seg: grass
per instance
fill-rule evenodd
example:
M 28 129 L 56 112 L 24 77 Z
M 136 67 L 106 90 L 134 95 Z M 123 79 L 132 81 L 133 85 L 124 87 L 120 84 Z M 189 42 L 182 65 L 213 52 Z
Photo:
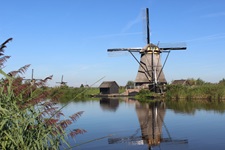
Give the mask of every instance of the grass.
M 198 100 L 205 101 L 212 101 L 210 102 L 224 101 L 225 99 L 225 79 L 223 79 L 216 84 L 208 83 L 207 83 L 200 79 L 195 80 L 193 79 L 192 78 L 190 82 L 188 82 L 193 84 L 183 85 L 167 85 L 166 89 L 167 89 L 165 93 L 161 94 L 156 94 L 158 93 L 151 92 L 148 90 L 142 90 L 134 97 L 140 101 L 147 101 L 155 99 L 164 100 L 179 100 L 183 99 L 185 100 L 200 101 Z
M 93 95 L 95 95 L 99 93 L 99 89 L 97 88 L 86 88 L 82 87 L 80 88 L 76 88 L 65 86 L 60 86 L 62 87 L 58 87 L 50 88 L 51 94 L 50 93 L 49 98 L 53 97 L 57 97 L 57 95 L 61 95 L 59 99 L 59 102 L 64 103 L 71 101 L 85 100 L 86 99 Z
M 64 103 L 66 103 L 72 101 L 77 101 L 86 100 L 90 98 L 94 99 L 93 98 L 93 96 L 97 95 L 101 92 L 100 91 L 98 87 L 74 87 L 63 86 L 59 87 L 49 88 L 50 92 L 51 90 L 51 95 L 50 93 L 49 98 L 53 97 L 57 97 L 57 95 L 61 95 L 59 101 L 59 102 Z M 125 92 L 125 87 L 119 87 L 119 93 L 121 93 Z
M 222 84 L 204 84 L 202 85 L 187 86 L 179 85 L 168 85 L 167 90 L 165 94 L 165 98 L 168 99 L 173 99 L 177 100 L 180 99 L 193 100 L 197 100 L 202 99 L 200 100 L 216 101 L 220 101 L 224 100 L 225 92 L 225 86 Z

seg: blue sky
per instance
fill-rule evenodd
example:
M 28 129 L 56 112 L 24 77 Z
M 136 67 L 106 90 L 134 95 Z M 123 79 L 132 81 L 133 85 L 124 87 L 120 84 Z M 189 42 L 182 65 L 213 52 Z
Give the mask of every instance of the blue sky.
M 187 51 L 175 51 L 171 52 L 164 69 L 164 73 L 168 82 L 176 79 L 199 78 L 209 82 L 217 82 L 225 77 L 225 13 L 225 0 L 190 0 L 186 1 L 176 0 L 73 0 L 40 0 L 36 1 L 32 0 L 9 0 L 1 2 L 0 16 L 1 20 L 0 27 L 0 43 L 4 42 L 7 38 L 12 37 L 13 41 L 8 44 L 5 54 L 11 56 L 4 69 L 7 72 L 17 69 L 27 64 L 32 64 L 24 76 L 24 78 L 31 78 L 31 70 L 34 69 L 34 78 L 44 78 L 52 74 L 54 79 L 47 84 L 53 86 L 57 85 L 56 82 L 60 81 L 62 75 L 69 86 L 79 86 L 82 84 L 91 84 L 103 77 L 108 81 L 116 80 L 118 84 L 122 86 L 126 84 L 128 80 L 134 80 L 136 76 L 138 68 L 138 64 L 130 54 L 116 54 L 113 57 L 107 53 L 107 48 L 144 47 L 146 43 L 146 37 L 144 16 L 145 8 L 149 8 L 150 18 L 151 42 L 157 44 L 158 42 L 165 43 L 174 43 L 185 42 L 187 46 Z M 98 86 L 101 82 L 94 85 Z M 139 54 L 135 55 L 139 58 Z

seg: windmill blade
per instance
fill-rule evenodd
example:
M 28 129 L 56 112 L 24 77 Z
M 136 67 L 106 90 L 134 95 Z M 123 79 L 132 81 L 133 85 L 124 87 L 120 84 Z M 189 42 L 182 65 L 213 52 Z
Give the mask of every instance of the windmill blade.
M 34 78 L 33 76 L 34 74 L 34 69 L 32 69 L 31 80 L 35 79 Z
M 62 74 L 61 81 L 62 83 L 63 81 L 63 76 Z
M 159 43 L 159 45 L 158 46 L 161 51 L 174 50 L 186 50 L 187 49 L 186 44 L 187 43 L 182 43 L 184 42 L 180 43 Z
M 188 48 L 186 47 L 168 47 L 166 48 L 158 48 L 162 51 L 171 50 L 186 50 Z
M 61 84 L 65 84 L 68 83 L 63 81 L 63 76 L 62 74 L 61 80 Z
M 147 7 L 146 10 L 146 21 L 147 25 L 146 23 L 147 27 L 147 44 L 150 44 L 150 31 L 149 18 L 149 11 Z
M 107 52 L 122 51 L 126 51 L 137 52 L 141 52 L 139 51 L 143 48 L 138 47 L 136 48 L 119 48 L 107 49 Z
M 140 136 L 136 137 L 125 137 L 111 138 L 108 139 L 108 144 L 114 144 L 125 143 L 129 143 L 133 145 L 137 145 L 139 142 L 139 145 L 141 140 L 142 142 L 142 137 Z

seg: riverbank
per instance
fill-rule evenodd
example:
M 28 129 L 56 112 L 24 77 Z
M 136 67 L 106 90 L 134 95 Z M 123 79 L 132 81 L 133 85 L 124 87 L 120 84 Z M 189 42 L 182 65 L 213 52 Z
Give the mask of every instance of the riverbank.
M 225 99 L 225 85 L 223 84 L 205 84 L 203 85 L 186 86 L 178 85 L 171 85 L 167 86 L 167 90 L 165 94 L 165 98 L 168 99 L 172 99 L 179 100 L 177 99 L 194 100 L 198 100 L 217 101 L 224 101 Z
M 58 95 L 60 95 L 60 101 L 66 101 L 75 100 L 73 101 L 84 99 L 90 97 L 123 97 L 134 97 L 134 98 L 139 100 L 140 101 L 148 101 L 153 99 L 168 100 L 188 100 L 199 101 L 197 100 L 206 101 L 225 101 L 225 86 L 224 82 L 222 82 L 218 84 L 205 83 L 200 85 L 167 85 L 166 87 L 166 91 L 163 93 L 157 93 L 151 92 L 147 89 L 127 89 L 124 87 L 120 87 L 119 92 L 120 93 L 108 94 L 100 94 L 99 90 L 100 89 L 96 87 L 94 88 L 91 87 L 87 88 L 80 87 L 82 88 L 76 88 L 64 86 L 64 87 L 51 88 L 51 96 Z

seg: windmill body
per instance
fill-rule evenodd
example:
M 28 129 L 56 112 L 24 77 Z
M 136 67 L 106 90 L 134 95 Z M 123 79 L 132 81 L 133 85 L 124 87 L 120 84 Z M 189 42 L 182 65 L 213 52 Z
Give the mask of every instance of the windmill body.
M 161 53 L 158 47 L 152 44 L 149 44 L 145 50 L 140 51 L 141 54 L 139 67 L 137 75 L 135 80 L 135 84 L 139 89 L 139 87 L 148 88 L 150 83 L 155 84 L 153 83 L 160 84 L 166 84 L 167 82 L 164 75 L 162 68 L 161 57 L 160 53 Z

